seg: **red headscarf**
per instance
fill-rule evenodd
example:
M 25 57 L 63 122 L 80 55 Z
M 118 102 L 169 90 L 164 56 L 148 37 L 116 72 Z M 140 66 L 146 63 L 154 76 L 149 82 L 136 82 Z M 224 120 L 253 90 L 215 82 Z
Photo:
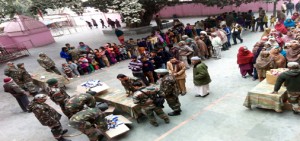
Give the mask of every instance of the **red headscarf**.
M 240 47 L 237 55 L 237 64 L 239 64 L 239 65 L 251 63 L 253 60 L 253 53 L 250 52 L 252 51 L 250 51 L 245 47 Z
M 277 22 L 275 26 L 276 31 L 283 33 L 281 34 L 286 34 L 287 32 L 287 30 L 285 26 L 283 26 L 285 25 L 279 22 Z

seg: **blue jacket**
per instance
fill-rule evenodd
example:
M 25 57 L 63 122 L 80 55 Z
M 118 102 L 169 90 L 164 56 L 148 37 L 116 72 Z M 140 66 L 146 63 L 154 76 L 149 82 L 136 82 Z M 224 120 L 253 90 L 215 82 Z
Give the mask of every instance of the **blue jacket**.
M 226 27 L 222 29 L 226 32 L 227 37 L 228 36 L 232 35 L 231 34 L 231 29 L 228 27 Z
M 284 21 L 284 25 L 286 28 L 295 27 L 296 26 L 295 22 L 291 19 L 289 19 L 291 18 L 287 19 Z
M 67 59 L 71 59 L 71 57 L 67 52 L 61 51 L 60 53 L 60 57 L 63 58 Z

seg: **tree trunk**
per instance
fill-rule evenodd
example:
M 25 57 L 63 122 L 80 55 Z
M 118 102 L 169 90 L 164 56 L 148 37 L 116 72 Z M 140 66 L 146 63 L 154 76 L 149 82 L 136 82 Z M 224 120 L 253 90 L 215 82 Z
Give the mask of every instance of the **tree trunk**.
M 146 11 L 141 17 L 141 23 L 130 23 L 132 24 L 128 23 L 125 25 L 128 27 L 133 28 L 145 26 L 149 26 L 154 14 L 155 13 L 149 12 Z
M 274 1 L 273 10 L 273 14 L 276 18 L 277 17 L 276 12 L 277 14 L 277 6 L 276 8 L 277 4 L 277 0 Z

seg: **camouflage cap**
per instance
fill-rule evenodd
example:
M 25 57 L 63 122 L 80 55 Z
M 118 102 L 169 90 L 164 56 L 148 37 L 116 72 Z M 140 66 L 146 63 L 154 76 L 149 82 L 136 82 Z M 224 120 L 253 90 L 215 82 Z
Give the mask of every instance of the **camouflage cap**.
M 154 70 L 157 74 L 168 74 L 170 72 L 166 69 L 158 69 Z
M 19 68 L 23 65 L 25 64 L 23 63 L 18 63 L 17 66 Z
M 86 91 L 86 93 L 91 95 L 94 96 L 98 93 L 94 91 Z
M 54 78 L 50 79 L 49 78 L 46 82 L 50 87 L 53 86 L 58 83 L 58 80 Z

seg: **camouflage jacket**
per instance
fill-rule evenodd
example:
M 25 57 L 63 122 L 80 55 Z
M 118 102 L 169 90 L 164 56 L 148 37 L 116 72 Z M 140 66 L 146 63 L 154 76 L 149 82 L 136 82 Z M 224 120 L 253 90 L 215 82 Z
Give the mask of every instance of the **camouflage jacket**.
M 65 88 L 52 88 L 48 87 L 47 90 L 48 95 L 53 102 L 59 105 L 64 105 L 66 99 L 70 98 L 70 97 L 66 92 L 64 89 Z
M 91 108 L 94 108 L 96 104 L 96 100 L 95 99 L 92 95 L 85 93 L 86 94 L 81 94 L 72 96 L 72 97 L 65 102 L 65 108 L 68 113 L 70 113 L 70 117 L 71 116 L 84 109 L 84 105 L 86 105 Z
M 18 71 L 19 69 L 20 77 L 19 76 L 20 81 L 21 81 L 25 83 L 27 82 L 31 82 L 32 81 L 32 77 L 31 76 L 27 71 L 25 68 L 19 68 Z
M 135 90 L 132 84 L 137 81 L 142 81 L 140 79 L 136 78 L 129 78 L 127 81 L 123 81 L 121 82 L 123 86 L 124 87 L 127 94 L 132 94 L 136 91 Z
M 6 68 L 4 72 L 5 75 L 12 78 L 18 85 L 22 84 L 19 78 L 20 78 L 20 74 L 19 70 L 15 67 L 8 67 L 10 68 Z
M 41 124 L 45 126 L 54 127 L 60 125 L 59 119 L 60 121 L 61 116 L 58 112 L 47 104 L 45 103 L 39 103 L 34 100 L 32 101 L 31 101 L 28 107 L 29 111 L 32 111 L 35 115 L 38 120 L 39 120 Z
M 170 75 L 166 75 L 165 77 L 161 78 L 160 82 L 159 86 L 160 84 L 160 90 L 165 94 L 166 98 L 169 97 L 174 96 L 178 96 L 180 92 L 179 93 L 179 88 L 176 82 L 176 78 L 174 76 Z
M 50 58 L 48 57 L 44 57 L 46 58 L 38 58 L 37 60 L 40 65 L 41 66 L 46 69 L 50 69 L 50 68 L 55 66 L 55 65 L 54 61 Z
M 73 115 L 70 119 L 70 125 L 75 128 L 78 129 L 86 128 L 85 127 L 85 125 L 87 122 L 92 125 L 96 124 L 100 130 L 105 131 L 107 130 L 107 124 L 105 119 L 106 115 L 106 114 L 101 111 L 100 109 L 96 108 L 89 108 L 84 110 L 83 110 Z
M 153 100 L 154 100 L 156 95 L 164 96 L 164 95 L 161 91 L 160 92 L 158 88 L 151 86 L 147 87 L 143 87 L 135 92 L 134 91 L 133 100 L 134 103 L 139 105 L 143 107 L 155 107 L 154 102 L 153 104 Z
M 7 83 L 3 85 L 4 89 L 4 91 L 10 93 L 15 97 L 19 96 L 26 95 L 26 92 L 19 86 L 14 82 L 9 82 L 11 83 Z

